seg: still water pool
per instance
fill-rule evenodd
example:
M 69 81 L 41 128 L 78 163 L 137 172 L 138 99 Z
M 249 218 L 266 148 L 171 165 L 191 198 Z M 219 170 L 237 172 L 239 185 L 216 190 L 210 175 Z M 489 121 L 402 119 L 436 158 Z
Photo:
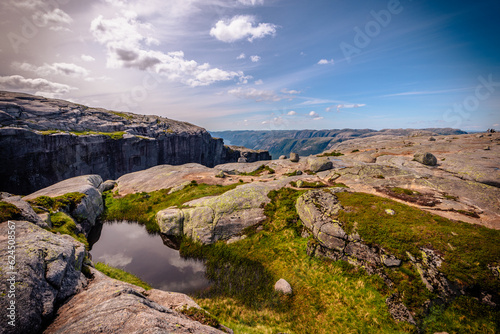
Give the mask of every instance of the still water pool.
M 104 222 L 99 236 L 99 231 L 95 232 L 90 252 L 94 263 L 102 262 L 129 272 L 137 276 L 155 288 L 167 291 L 187 293 L 191 293 L 202 290 L 208 287 L 209 283 L 205 276 L 205 267 L 202 262 L 190 259 L 181 258 L 178 251 L 166 246 L 159 235 L 150 235 L 143 226 L 133 222 L 123 221 L 119 222 Z

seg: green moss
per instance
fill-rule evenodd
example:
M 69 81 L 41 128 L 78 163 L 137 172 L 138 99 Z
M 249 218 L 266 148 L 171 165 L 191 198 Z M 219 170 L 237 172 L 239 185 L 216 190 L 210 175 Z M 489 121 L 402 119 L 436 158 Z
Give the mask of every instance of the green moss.
M 105 210 L 101 219 L 108 220 L 125 220 L 134 221 L 144 225 L 149 233 L 159 233 L 159 227 L 156 221 L 155 216 L 157 212 L 172 206 L 180 207 L 185 203 L 194 199 L 210 196 L 219 195 L 238 186 L 240 184 L 234 184 L 226 186 L 215 185 L 198 184 L 194 181 L 181 190 L 168 195 L 169 189 L 164 189 L 148 193 L 144 192 L 140 193 L 130 194 L 123 197 L 118 197 L 110 191 L 104 193 L 105 206 Z
M 60 209 L 65 209 L 71 211 L 75 210 L 78 205 L 81 201 L 86 195 L 82 193 L 76 192 L 71 192 L 73 193 L 68 193 L 61 196 L 54 197 L 44 196 L 40 196 L 32 200 L 28 200 L 28 203 L 39 213 L 49 211 L 56 211 Z
M 457 196 L 453 196 L 446 193 L 445 194 L 444 192 L 443 197 L 449 200 L 457 201 L 458 199 L 458 197 Z
M 110 111 L 110 113 L 111 113 L 118 116 L 128 120 L 130 120 L 134 118 L 133 115 L 120 112 Z
M 0 222 L 2 222 L 10 220 L 16 220 L 21 219 L 21 212 L 15 205 L 2 201 L 0 201 Z
M 106 136 L 114 140 L 117 140 L 122 139 L 126 132 L 122 131 L 110 132 L 106 132 L 86 131 L 71 131 L 70 133 L 78 136 L 91 135 L 101 135 Z
M 41 131 L 39 132 L 43 135 L 49 135 L 57 133 L 59 133 L 62 131 L 58 130 L 43 130 L 45 131 Z
M 142 280 L 136 276 L 123 270 L 113 267 L 101 262 L 97 262 L 94 268 L 98 270 L 109 277 L 128 283 L 144 288 L 146 290 L 153 289 L 150 285 Z
M 54 233 L 59 233 L 69 235 L 78 241 L 82 242 L 85 245 L 86 249 L 89 249 L 89 244 L 84 234 L 82 233 L 77 233 L 76 222 L 69 216 L 63 212 L 58 212 L 50 216 L 53 227 L 49 230 Z
M 353 153 L 359 152 L 359 149 L 355 149 L 350 152 Z
M 269 174 L 275 174 L 275 170 L 266 165 L 260 165 L 255 171 L 248 173 L 239 173 L 239 175 L 246 176 L 258 176 L 262 175 L 266 170 L 268 173 Z
M 494 308 L 480 303 L 476 299 L 468 297 L 462 296 L 456 299 L 449 306 L 441 305 L 436 305 L 432 307 L 427 317 L 424 321 L 422 326 L 425 333 L 447 332 L 448 333 L 496 333 L 500 327 L 500 310 Z
M 326 153 L 324 153 L 316 156 L 319 157 L 327 157 L 334 156 L 334 157 L 338 156 L 342 156 L 345 154 L 335 151 Z

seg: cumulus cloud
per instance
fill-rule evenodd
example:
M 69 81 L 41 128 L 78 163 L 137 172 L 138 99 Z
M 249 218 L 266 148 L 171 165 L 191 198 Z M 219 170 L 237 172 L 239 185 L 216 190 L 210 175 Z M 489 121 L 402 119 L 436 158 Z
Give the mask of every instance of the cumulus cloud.
M 252 55 L 254 56 L 250 56 L 251 61 L 254 62 L 259 62 L 261 58 L 261 57 L 257 55 Z
M 93 20 L 91 24 L 91 31 L 97 41 L 107 47 L 107 67 L 112 68 L 132 68 L 151 71 L 159 74 L 173 81 L 181 82 L 193 87 L 210 85 L 215 82 L 230 80 L 236 78 L 245 79 L 243 72 L 227 71 L 211 67 L 208 63 L 200 64 L 193 60 L 185 60 L 183 51 L 175 51 L 166 53 L 149 49 L 147 46 L 158 43 L 156 39 L 146 34 L 152 30 L 152 25 L 140 23 L 135 12 L 127 11 L 123 16 L 111 19 L 106 19 L 100 16 Z
M 46 76 L 56 74 L 54 75 L 59 75 L 75 77 L 83 78 L 88 77 L 89 71 L 82 67 L 75 64 L 69 63 L 61 63 L 45 64 L 41 66 L 37 66 L 27 63 L 14 63 L 12 66 L 18 69 L 32 72 L 40 76 Z
M 314 111 L 310 111 L 309 116 L 312 117 L 318 117 L 319 115 Z
M 210 35 L 223 42 L 234 42 L 246 38 L 251 42 L 255 39 L 263 38 L 269 35 L 275 35 L 277 26 L 270 23 L 260 23 L 256 24 L 256 19 L 254 16 L 244 15 L 238 15 L 229 20 L 219 20 L 216 24 L 210 31 Z
M 72 23 L 73 19 L 66 12 L 59 8 L 59 4 L 55 1 L 37 0 L 4 0 L 10 6 L 16 7 L 26 12 L 34 12 L 31 16 L 33 23 L 40 27 L 50 27 L 48 28 L 55 31 L 70 30 L 66 26 Z
M 245 59 L 246 57 L 245 53 L 241 53 L 236 59 Z
M 95 58 L 89 55 L 82 54 L 81 57 L 82 60 L 86 62 L 91 62 L 95 61 Z
M 321 65 L 334 64 L 334 60 L 332 59 L 329 60 L 325 59 L 321 59 L 317 64 Z
M 260 79 L 256 81 L 253 83 L 256 85 L 262 85 L 264 83 L 263 80 Z
M 66 93 L 76 88 L 68 86 L 68 85 L 52 82 L 42 78 L 38 78 L 32 79 L 28 78 L 18 75 L 13 75 L 11 76 L 0 76 L 0 88 L 8 90 L 22 91 L 37 92 L 34 94 L 42 94 L 49 97 Z
M 298 114 L 296 112 L 292 110 L 293 111 L 290 111 L 286 114 L 289 116 L 293 116 Z
M 33 15 L 33 19 L 36 24 L 40 26 L 51 26 L 57 29 L 63 25 L 68 25 L 73 22 L 73 19 L 65 12 L 59 8 L 57 8 L 48 12 L 38 11 Z

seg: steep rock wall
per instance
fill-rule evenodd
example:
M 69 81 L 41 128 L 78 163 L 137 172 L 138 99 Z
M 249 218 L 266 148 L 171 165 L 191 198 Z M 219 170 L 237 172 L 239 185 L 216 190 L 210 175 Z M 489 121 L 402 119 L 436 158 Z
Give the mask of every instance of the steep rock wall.
M 161 164 L 177 165 L 194 162 L 210 167 L 223 163 L 236 162 L 242 153 L 224 146 L 223 140 L 214 138 L 203 128 L 187 123 L 156 116 L 138 115 L 91 108 L 65 101 L 51 99 L 19 93 L 0 92 L 0 190 L 17 194 L 27 194 L 65 179 L 86 174 L 98 174 L 104 179 L 115 179 L 125 174 L 146 169 Z M 260 160 L 266 154 L 257 153 L 249 155 L 248 162 Z

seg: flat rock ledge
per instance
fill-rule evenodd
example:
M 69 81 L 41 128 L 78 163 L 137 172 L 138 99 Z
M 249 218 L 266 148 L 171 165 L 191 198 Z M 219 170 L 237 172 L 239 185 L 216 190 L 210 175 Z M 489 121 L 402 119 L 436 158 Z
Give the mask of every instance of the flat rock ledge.
M 207 326 L 191 319 L 176 310 L 186 307 L 200 308 L 192 299 L 184 295 L 156 290 L 146 291 L 139 287 L 109 278 L 96 270 L 91 269 L 94 278 L 85 291 L 78 294 L 60 308 L 54 321 L 43 333 L 48 334 L 101 333 L 113 334 L 141 333 L 145 334 L 190 333 L 210 334 L 227 333 L 212 327 Z

